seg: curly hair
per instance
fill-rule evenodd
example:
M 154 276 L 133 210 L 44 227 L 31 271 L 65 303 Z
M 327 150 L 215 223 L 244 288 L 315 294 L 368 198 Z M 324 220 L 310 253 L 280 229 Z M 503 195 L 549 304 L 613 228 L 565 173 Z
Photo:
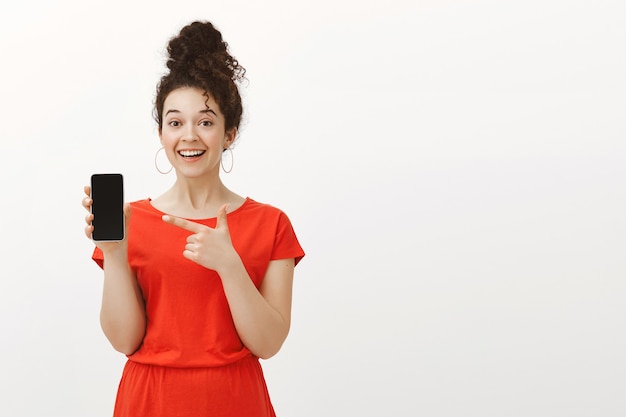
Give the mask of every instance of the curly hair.
M 239 127 L 243 110 L 241 97 L 236 83 L 245 79 L 245 70 L 229 52 L 227 43 L 223 41 L 221 32 L 214 27 L 212 23 L 208 22 L 195 21 L 182 28 L 178 35 L 171 38 L 167 47 L 168 59 L 166 64 L 169 71 L 161 79 L 157 86 L 154 113 L 154 117 L 160 131 L 162 127 L 164 102 L 169 93 L 178 88 L 185 87 L 197 88 L 203 91 L 207 100 L 212 96 L 225 118 L 225 125 L 226 131 Z

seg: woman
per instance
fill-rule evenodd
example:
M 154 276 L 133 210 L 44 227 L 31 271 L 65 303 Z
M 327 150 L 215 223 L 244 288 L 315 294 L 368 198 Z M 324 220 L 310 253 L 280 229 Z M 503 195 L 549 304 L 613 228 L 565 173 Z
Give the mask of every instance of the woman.
M 236 138 L 242 112 L 241 100 L 236 83 L 243 78 L 245 71 L 230 54 L 220 32 L 210 22 L 195 22 L 186 26 L 168 43 L 168 72 L 159 82 L 155 104 L 155 115 L 162 147 L 176 174 L 175 184 L 158 198 L 142 200 L 125 205 L 126 239 L 119 242 L 96 242 L 93 258 L 104 270 L 101 322 L 104 333 L 114 348 L 128 356 L 119 387 L 114 413 L 115 417 L 202 416 L 274 416 L 258 358 L 269 358 L 278 352 L 289 331 L 294 267 L 304 255 L 288 219 L 279 209 L 236 194 L 224 186 L 219 176 L 222 155 L 229 150 Z M 88 211 L 91 206 L 90 189 L 86 186 L 83 204 Z M 88 214 L 85 234 L 91 238 L 93 215 Z

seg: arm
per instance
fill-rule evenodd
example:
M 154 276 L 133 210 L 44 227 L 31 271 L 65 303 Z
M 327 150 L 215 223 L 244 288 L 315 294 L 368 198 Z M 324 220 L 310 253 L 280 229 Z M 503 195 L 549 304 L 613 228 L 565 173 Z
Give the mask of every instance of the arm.
M 215 229 L 193 222 L 171 216 L 163 216 L 164 221 L 195 233 L 188 237 L 183 256 L 209 269 L 215 270 L 220 276 L 236 329 L 245 346 L 256 356 L 266 359 L 276 354 L 286 338 L 290 328 L 293 277 L 295 260 L 293 258 L 270 261 L 260 289 L 257 289 L 248 274 L 240 257 L 232 246 L 226 218 L 226 209 L 224 205 L 218 213 L 217 222 Z
M 120 242 L 98 242 L 97 246 L 101 249 L 104 255 L 104 278 L 102 304 L 100 315 L 101 326 L 105 335 L 115 349 L 120 352 L 128 355 L 134 353 L 141 343 L 144 337 L 146 320 L 145 315 L 145 308 L 142 294 L 135 275 L 128 264 L 127 253 L 128 248 L 126 239 Z M 86 220 L 85 234 L 91 239 L 93 215 L 88 213 Z M 92 201 L 89 196 L 91 189 L 87 186 L 84 193 L 88 196 L 83 199 L 83 205 L 89 212 Z M 130 215 L 130 205 L 125 205 L 126 226 Z
M 218 272 L 221 278 L 237 331 L 244 344 L 252 353 L 261 358 L 267 359 L 273 356 L 279 351 L 289 332 L 291 317 L 292 289 L 294 269 L 294 259 L 271 260 L 259 291 L 254 285 L 243 265 L 240 261 Z
M 104 278 L 102 302 L 100 317 L 101 326 L 105 335 L 113 347 L 118 351 L 127 355 L 134 353 L 142 342 L 145 332 L 146 321 L 143 297 L 136 278 L 129 266 L 125 248 L 119 250 L 104 252 Z

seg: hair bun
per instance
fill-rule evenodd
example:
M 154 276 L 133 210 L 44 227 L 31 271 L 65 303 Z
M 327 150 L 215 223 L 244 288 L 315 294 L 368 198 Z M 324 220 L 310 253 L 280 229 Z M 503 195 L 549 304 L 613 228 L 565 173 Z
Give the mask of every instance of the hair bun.
M 240 123 L 243 110 L 242 102 L 237 83 L 245 79 L 245 70 L 229 52 L 227 43 L 223 41 L 221 33 L 209 22 L 196 21 L 183 27 L 177 35 L 170 39 L 167 48 L 168 57 L 166 65 L 169 70 L 161 78 L 157 86 L 157 92 L 155 100 L 154 117 L 160 129 L 163 125 L 163 110 L 166 97 L 175 89 L 183 87 L 190 87 L 200 89 L 208 100 L 209 96 L 214 99 L 224 116 L 226 130 L 238 129 Z
M 241 80 L 245 74 L 245 70 L 240 66 L 235 58 L 230 55 L 227 43 L 223 41 L 222 34 L 209 22 L 195 21 L 182 28 L 178 35 L 170 40 L 167 48 L 168 56 L 167 66 L 171 72 L 184 72 L 191 73 L 208 71 L 217 75 L 225 76 L 235 81 Z

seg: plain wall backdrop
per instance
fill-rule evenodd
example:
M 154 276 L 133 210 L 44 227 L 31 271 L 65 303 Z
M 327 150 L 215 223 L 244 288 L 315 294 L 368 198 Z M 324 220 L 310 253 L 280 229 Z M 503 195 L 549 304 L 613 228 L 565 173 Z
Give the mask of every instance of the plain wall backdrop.
M 626 287 L 624 255 L 626 251 L 626 4 L 620 0 L 464 1 L 460 0 L 316 1 L 35 1 L 0 5 L 0 157 L 2 208 L 0 219 L 0 416 L 109 417 L 125 358 L 110 347 L 98 324 L 102 274 L 90 258 L 94 246 L 83 234 L 82 189 L 94 172 L 120 172 L 125 175 L 127 201 L 160 195 L 174 180 L 155 171 L 152 158 L 160 145 L 151 112 L 155 86 L 164 69 L 166 42 L 185 24 L 197 19 L 214 21 L 246 70 L 249 82 L 243 88 L 245 114 L 232 172 L 222 178 L 236 192 L 282 208 L 290 217 L 307 255 L 296 270 L 292 331 L 280 354 L 262 364 L 278 416 L 498 416 L 626 416 Z

